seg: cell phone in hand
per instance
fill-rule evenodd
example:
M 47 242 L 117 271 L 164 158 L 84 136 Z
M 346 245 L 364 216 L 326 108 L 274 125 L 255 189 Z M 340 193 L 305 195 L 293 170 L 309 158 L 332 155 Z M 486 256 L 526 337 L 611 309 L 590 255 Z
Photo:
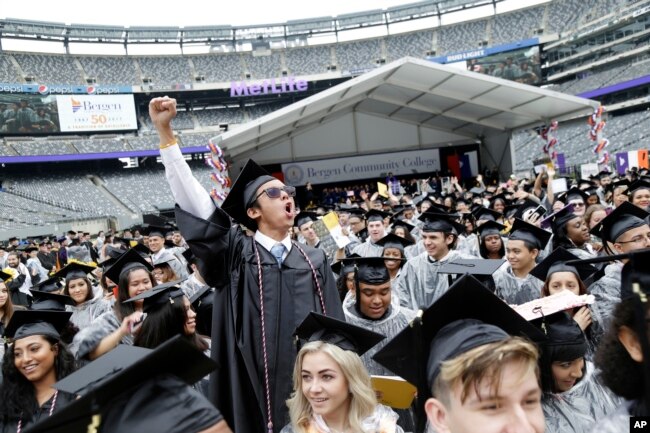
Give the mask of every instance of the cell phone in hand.
M 130 328 L 130 333 L 132 334 L 139 329 L 139 328 L 147 317 L 147 313 L 143 313 L 138 321 L 134 322 L 131 323 Z
M 547 210 L 544 206 L 540 205 L 533 211 L 533 214 L 537 214 L 541 220 L 542 217 L 543 218 L 547 211 Z

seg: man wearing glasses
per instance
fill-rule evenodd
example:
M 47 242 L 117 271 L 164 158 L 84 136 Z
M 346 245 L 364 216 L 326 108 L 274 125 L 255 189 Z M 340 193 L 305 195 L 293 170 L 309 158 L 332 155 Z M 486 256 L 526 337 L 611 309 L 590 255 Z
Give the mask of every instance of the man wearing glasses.
M 650 247 L 650 227 L 647 222 L 648 212 L 628 202 L 624 202 L 591 230 L 592 234 L 601 238 L 607 251 L 617 254 L 629 253 L 633 251 L 645 249 Z M 588 291 L 595 296 L 597 301 L 608 318 L 613 312 L 614 307 L 620 302 L 621 275 L 623 266 L 628 259 L 624 259 L 612 263 L 605 267 L 605 275 L 597 281 L 590 285 Z
M 294 200 L 295 188 L 285 185 L 250 160 L 242 170 L 221 207 L 216 207 L 210 196 L 193 176 L 176 143 L 170 123 L 176 114 L 176 101 L 167 97 L 153 99 L 149 106 L 150 117 L 159 134 L 161 156 L 166 169 L 166 176 L 175 199 L 177 223 L 192 252 L 201 259 L 200 273 L 208 285 L 216 288 L 213 307 L 212 356 L 221 366 L 211 378 L 211 400 L 220 410 L 230 427 L 237 432 L 279 432 L 289 421 L 286 402 L 292 390 L 292 372 L 297 351 L 292 332 L 312 310 L 344 321 L 339 295 L 324 251 L 291 241 L 289 234 L 296 215 Z M 240 226 L 232 224 L 230 217 L 254 233 L 253 237 L 246 236 Z

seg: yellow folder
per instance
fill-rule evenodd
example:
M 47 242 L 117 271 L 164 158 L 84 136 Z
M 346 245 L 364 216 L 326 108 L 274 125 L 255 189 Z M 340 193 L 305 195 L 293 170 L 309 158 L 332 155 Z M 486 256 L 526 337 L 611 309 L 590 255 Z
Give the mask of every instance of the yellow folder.
M 410 407 L 416 393 L 416 387 L 400 377 L 396 376 L 373 376 L 371 378 L 372 387 L 379 395 L 379 402 L 387 406 L 397 409 L 406 409 Z

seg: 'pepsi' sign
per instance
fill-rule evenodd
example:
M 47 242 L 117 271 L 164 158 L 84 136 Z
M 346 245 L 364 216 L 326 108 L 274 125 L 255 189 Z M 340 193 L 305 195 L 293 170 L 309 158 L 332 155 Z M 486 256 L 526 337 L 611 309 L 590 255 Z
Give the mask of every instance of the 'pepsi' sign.
M 0 83 L 0 93 L 13 93 L 36 94 L 44 95 L 57 94 L 82 94 L 93 95 L 128 94 L 132 93 L 132 86 L 112 85 L 57 85 L 35 84 Z

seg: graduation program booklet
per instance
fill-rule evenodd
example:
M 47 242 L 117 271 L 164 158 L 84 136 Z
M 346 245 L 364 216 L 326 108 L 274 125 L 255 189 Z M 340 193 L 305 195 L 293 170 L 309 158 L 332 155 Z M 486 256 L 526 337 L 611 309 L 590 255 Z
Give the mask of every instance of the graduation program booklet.
M 417 390 L 415 386 L 398 376 L 380 376 L 372 375 L 371 380 L 372 386 L 375 391 L 379 393 L 379 402 L 387 406 L 397 409 L 406 409 L 410 407 L 415 396 Z
M 337 250 L 346 246 L 351 242 L 348 237 L 343 235 L 336 212 L 329 212 L 316 222 L 312 226 L 320 240 L 320 247 L 326 251 L 328 258 L 334 258 Z

